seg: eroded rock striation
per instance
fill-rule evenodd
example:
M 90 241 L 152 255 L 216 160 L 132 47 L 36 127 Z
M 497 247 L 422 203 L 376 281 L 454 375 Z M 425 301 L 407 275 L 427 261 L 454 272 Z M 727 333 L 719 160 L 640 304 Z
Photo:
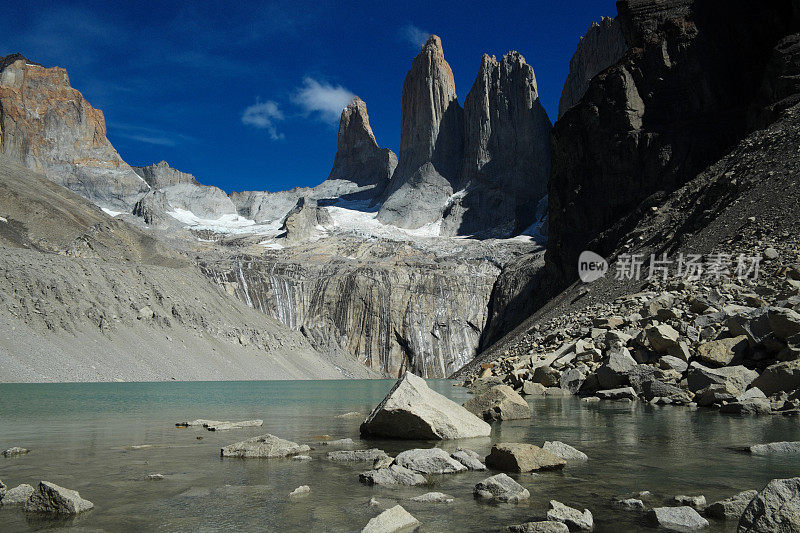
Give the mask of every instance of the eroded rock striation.
M 103 113 L 89 104 L 78 91 L 72 88 L 66 70 L 58 67 L 46 68 L 30 61 L 18 54 L 0 59 L 0 151 L 13 161 L 18 162 L 59 184 L 104 207 L 117 210 L 129 211 L 140 197 L 151 188 L 119 155 L 106 137 L 106 125 Z

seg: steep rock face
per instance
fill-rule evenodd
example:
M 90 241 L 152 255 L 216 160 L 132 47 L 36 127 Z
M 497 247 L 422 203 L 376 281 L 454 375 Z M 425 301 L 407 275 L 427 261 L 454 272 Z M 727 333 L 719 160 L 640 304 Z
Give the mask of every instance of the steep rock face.
M 153 188 L 164 188 L 173 185 L 184 183 L 199 185 L 195 177 L 191 174 L 180 171 L 171 167 L 167 162 L 163 160 L 154 164 L 142 167 L 132 167 L 135 172 Z
M 129 211 L 140 197 L 149 190 L 149 186 L 120 157 L 106 137 L 106 127 L 103 113 L 90 105 L 79 92 L 71 87 L 65 70 L 57 67 L 47 68 L 29 62 L 23 57 L 16 54 L 0 60 L 0 150 L 8 157 L 104 207 Z
M 445 60 L 440 38 L 432 35 L 414 60 L 404 82 L 401 111 L 401 145 L 398 165 L 378 217 L 381 222 L 411 229 L 417 228 L 440 219 L 457 180 L 462 151 L 463 116 L 457 98 L 452 70 Z
M 282 220 L 294 207 L 301 197 L 310 197 L 313 193 L 313 188 L 299 187 L 290 190 L 271 193 L 264 191 L 250 191 L 232 192 L 229 196 L 240 215 L 253 220 L 258 223 L 262 223 Z
M 326 181 L 329 185 L 335 182 L 343 182 L 350 185 L 351 191 L 339 187 L 336 192 L 336 196 L 369 190 L 371 198 L 379 196 L 388 184 L 397 164 L 397 157 L 390 149 L 379 147 L 370 125 L 366 105 L 360 98 L 355 97 L 342 112 L 339 125 L 337 150 L 332 169 Z
M 235 215 L 237 210 L 235 205 L 225 192 L 218 188 L 213 186 L 196 185 L 191 183 L 179 183 L 158 190 L 164 193 L 171 207 L 191 212 L 201 219 L 218 219 L 225 215 Z
M 613 223 L 625 217 L 650 195 L 674 190 L 726 153 L 746 133 L 748 108 L 756 95 L 772 50 L 778 40 L 796 27 L 790 0 L 765 3 L 738 1 L 727 2 L 724 14 L 703 1 L 678 1 L 626 0 L 618 3 L 619 18 L 629 49 L 618 63 L 594 78 L 582 100 L 558 121 L 553 132 L 552 172 L 549 188 L 550 211 L 546 282 L 557 289 L 576 278 L 578 253 L 590 247 L 603 256 L 611 250 L 627 227 L 600 234 Z
M 445 213 L 442 234 L 487 234 L 505 236 L 524 230 L 535 221 L 536 205 L 546 193 L 550 169 L 550 132 L 552 125 L 540 102 L 534 71 L 518 52 L 508 52 L 499 63 L 494 57 L 483 55 L 480 69 L 473 86 L 465 100 L 464 113 L 465 143 L 460 182 L 458 188 L 465 193 L 452 200 Z
M 592 78 L 621 59 L 627 48 L 620 24 L 616 18 L 602 17 L 599 23 L 593 22 L 587 32 L 578 43 L 577 49 L 570 61 L 568 75 L 560 98 L 558 115 L 559 119 L 582 98 L 586 91 Z
M 413 249 L 408 244 L 383 241 L 369 242 L 362 239 L 327 239 L 313 243 L 300 245 L 257 258 L 245 257 L 231 261 L 203 261 L 202 268 L 211 278 L 252 307 L 261 310 L 293 329 L 300 329 L 310 338 L 331 339 L 369 367 L 397 377 L 406 369 L 426 377 L 446 377 L 472 359 L 475 355 L 480 333 L 486 322 L 489 296 L 499 269 L 489 261 L 436 258 Z

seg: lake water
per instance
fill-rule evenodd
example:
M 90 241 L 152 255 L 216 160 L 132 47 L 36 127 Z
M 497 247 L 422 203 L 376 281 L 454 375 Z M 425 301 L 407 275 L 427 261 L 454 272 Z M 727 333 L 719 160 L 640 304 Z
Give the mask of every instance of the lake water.
M 73 531 L 359 531 L 379 510 L 367 504 L 374 496 L 385 508 L 400 503 L 422 523 L 420 531 L 499 531 L 510 525 L 545 515 L 550 499 L 593 512 L 597 531 L 654 531 L 642 525 L 638 514 L 613 509 L 611 498 L 619 494 L 647 489 L 663 500 L 678 494 L 704 494 L 710 503 L 745 489 L 762 488 L 771 478 L 800 476 L 800 457 L 752 457 L 731 448 L 779 440 L 800 440 L 800 426 L 796 418 L 724 416 L 712 411 L 618 403 L 586 404 L 574 398 L 531 399 L 533 419 L 495 424 L 491 438 L 444 442 L 358 441 L 359 420 L 336 419 L 336 415 L 351 411 L 369 412 L 391 388 L 393 381 L 276 381 L 256 382 L 52 384 L 0 384 L 0 450 L 17 444 L 32 450 L 29 455 L 0 460 L 0 479 L 10 486 L 47 480 L 76 490 L 95 503 L 95 509 L 73 520 L 55 522 L 28 517 L 18 508 L 0 508 L 0 531 L 9 532 L 69 527 Z M 324 459 L 329 448 L 316 444 L 314 437 L 327 434 L 334 438 L 353 437 L 358 447 L 378 447 L 393 455 L 405 449 L 437 445 L 450 451 L 465 445 L 485 456 L 494 441 L 518 441 L 541 445 L 546 440 L 561 440 L 583 450 L 591 459 L 583 465 L 570 465 L 562 472 L 513 476 L 532 493 L 530 500 L 516 505 L 487 503 L 473 499 L 472 487 L 491 473 L 470 472 L 437 477 L 433 487 L 384 488 L 359 484 L 358 473 L 369 468 L 364 464 L 335 464 Z M 265 432 L 312 446 L 313 462 L 285 459 L 221 460 L 219 447 Z M 225 420 L 264 419 L 264 427 L 217 432 L 197 428 L 179 429 L 174 423 L 198 418 Z M 407 500 L 432 489 L 455 496 L 453 504 L 414 503 Z M 460 403 L 470 396 L 448 380 L 430 381 L 431 387 Z M 310 485 L 311 495 L 291 500 L 287 494 L 300 485 Z M 708 532 L 735 531 L 735 525 L 713 522 Z M 163 473 L 164 481 L 146 480 L 150 473 Z M 150 444 L 152 448 L 130 448 Z

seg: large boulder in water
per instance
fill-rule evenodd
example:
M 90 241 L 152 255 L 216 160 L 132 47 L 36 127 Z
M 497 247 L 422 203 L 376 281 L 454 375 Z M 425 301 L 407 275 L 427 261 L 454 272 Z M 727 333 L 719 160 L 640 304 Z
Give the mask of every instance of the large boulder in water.
M 495 469 L 508 472 L 526 472 L 542 470 L 551 470 L 562 469 L 565 465 L 565 461 L 561 458 L 550 452 L 534 445 L 523 443 L 498 443 L 493 446 L 485 461 L 486 465 Z
M 77 491 L 64 488 L 46 481 L 41 481 L 37 489 L 30 497 L 26 503 L 24 508 L 26 512 L 35 512 L 68 515 L 74 515 L 92 509 L 95 505 L 90 501 L 83 499 Z
M 786 479 L 773 479 L 746 507 L 740 519 L 738 526 L 738 533 L 787 533 L 800 531 L 800 477 Z
M 301 454 L 309 451 L 310 447 L 306 445 L 302 445 L 286 440 L 280 438 L 270 434 L 266 434 L 252 438 L 236 443 L 221 448 L 221 456 L 226 457 L 253 458 L 267 458 L 284 457 Z
M 488 421 L 499 420 L 503 420 L 524 419 L 531 418 L 531 411 L 527 402 L 515 391 L 507 385 L 502 384 L 495 386 L 466 402 L 463 406 L 470 412 Z
M 395 460 L 396 464 L 422 474 L 442 474 L 466 471 L 467 467 L 460 462 L 450 456 L 451 455 L 439 448 L 432 448 L 428 449 L 414 449 L 404 451 L 398 454 Z
M 396 531 L 407 530 L 421 524 L 418 520 L 409 513 L 400 505 L 396 505 L 370 520 L 366 526 L 361 531 L 361 533 L 391 533 Z
M 423 379 L 407 371 L 404 376 L 400 378 L 386 397 L 370 414 L 360 428 L 361 435 L 365 437 L 376 437 L 427 440 L 438 440 L 489 436 L 491 429 L 489 425 L 456 403 L 430 389 Z

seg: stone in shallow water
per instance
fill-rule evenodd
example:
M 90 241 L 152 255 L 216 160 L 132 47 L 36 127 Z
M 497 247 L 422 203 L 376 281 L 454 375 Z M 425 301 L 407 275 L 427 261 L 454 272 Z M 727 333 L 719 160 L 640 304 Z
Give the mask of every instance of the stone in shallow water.
M 440 492 L 430 492 L 425 494 L 411 498 L 410 497 L 411 501 L 420 502 L 445 503 L 452 503 L 454 500 L 453 496 L 448 495 Z
M 620 388 L 596 391 L 596 396 L 603 400 L 618 400 L 623 399 L 634 400 L 637 398 L 635 390 L 631 387 L 624 387 Z
M 164 475 L 160 473 L 155 473 L 151 474 L 148 474 L 147 479 L 150 480 L 162 480 L 164 479 Z
M 391 465 L 390 467 L 367 471 L 359 474 L 359 481 L 368 485 L 404 485 L 411 486 L 420 485 L 426 483 L 425 477 L 413 471 L 398 465 Z
M 362 414 L 358 412 L 352 411 L 354 412 L 349 412 L 345 413 L 335 416 L 335 418 L 340 419 L 357 419 L 362 417 Z
M 26 503 L 24 508 L 26 512 L 49 513 L 71 515 L 77 514 L 91 509 L 95 506 L 91 501 L 81 498 L 79 493 L 75 490 L 67 489 L 46 481 L 42 481 Z
M 548 451 L 533 445 L 524 443 L 498 443 L 493 446 L 485 461 L 486 465 L 495 469 L 508 472 L 527 472 L 541 470 L 551 470 L 560 469 L 565 466 L 565 461 Z
M 284 457 L 301 454 L 309 451 L 310 447 L 306 445 L 300 445 L 294 442 L 289 441 L 270 434 L 266 434 L 248 439 L 243 441 L 226 446 L 221 449 L 221 456 L 226 457 L 253 458 L 271 458 Z
M 579 450 L 569 445 L 559 441 L 546 441 L 542 447 L 545 450 L 566 461 L 584 461 L 588 460 L 588 456 Z
M 343 438 L 343 439 L 324 441 L 321 442 L 320 445 L 325 446 L 352 446 L 355 444 L 353 440 L 349 438 Z
M 561 522 L 548 520 L 548 521 L 529 522 L 522 524 L 509 526 L 507 530 L 516 533 L 568 533 L 569 529 L 567 525 Z
M 706 504 L 706 500 L 705 496 L 701 495 L 696 496 L 678 495 L 673 498 L 673 501 L 680 506 L 688 506 L 692 507 L 696 509 L 702 509 Z
M 634 498 L 625 498 L 621 499 L 615 500 L 614 505 L 624 510 L 643 510 L 645 507 L 644 503 L 642 500 Z
M 6 490 L 1 494 L 0 505 L 4 506 L 21 505 L 27 501 L 34 492 L 34 488 L 28 484 L 21 484 L 16 487 Z
M 421 523 L 409 513 L 401 505 L 396 505 L 370 520 L 367 524 L 361 531 L 361 533 L 391 533 L 416 526 Z
M 337 462 L 373 462 L 377 460 L 385 459 L 389 457 L 383 450 L 377 449 L 370 449 L 366 450 L 342 450 L 330 452 L 327 453 L 327 459 Z
M 466 466 L 451 457 L 450 454 L 439 448 L 432 448 L 428 449 L 417 449 L 407 450 L 397 455 L 395 459 L 395 463 L 401 466 L 420 473 L 427 474 L 442 474 L 458 472 L 467 470 Z
M 514 503 L 530 498 L 530 492 L 506 474 L 501 473 L 487 478 L 475 485 L 474 492 L 475 496 L 484 499 L 488 499 L 512 503 Z
M 550 509 L 547 513 L 548 520 L 562 522 L 566 524 L 571 531 L 582 530 L 591 531 L 593 528 L 593 517 L 591 512 L 587 508 L 582 512 L 577 509 L 568 506 L 554 500 L 550 500 Z
M 3 451 L 2 454 L 5 457 L 12 457 L 27 454 L 30 450 L 20 447 L 12 447 Z
M 303 485 L 298 487 L 291 492 L 289 494 L 290 497 L 297 497 L 306 495 L 310 493 L 311 491 L 310 487 L 306 485 Z
M 724 520 L 738 520 L 751 500 L 759 493 L 755 490 L 747 490 L 739 493 L 729 498 L 715 502 L 705 508 L 704 513 L 708 517 Z
M 480 457 L 477 453 L 471 450 L 461 448 L 452 454 L 452 458 L 458 461 L 470 470 L 476 470 L 480 471 L 486 469 L 486 466 L 481 462 Z
M 467 410 L 487 421 L 524 419 L 531 418 L 531 413 L 530 408 L 525 400 L 515 391 L 506 384 L 494 386 L 466 402 L 464 406 Z
M 772 479 L 749 503 L 741 516 L 738 526 L 738 533 L 792 533 L 800 531 L 800 477 L 785 479 Z
M 649 522 L 654 526 L 680 531 L 691 531 L 701 529 L 708 526 L 709 522 L 704 518 L 698 514 L 696 510 L 688 506 L 683 506 L 679 507 L 665 507 L 655 508 L 650 511 L 647 516 Z
M 430 389 L 423 379 L 407 371 L 380 404 L 372 411 L 360 428 L 361 434 L 366 437 L 382 437 L 406 439 L 435 440 L 490 436 L 491 426 L 468 411 L 463 407 Z

